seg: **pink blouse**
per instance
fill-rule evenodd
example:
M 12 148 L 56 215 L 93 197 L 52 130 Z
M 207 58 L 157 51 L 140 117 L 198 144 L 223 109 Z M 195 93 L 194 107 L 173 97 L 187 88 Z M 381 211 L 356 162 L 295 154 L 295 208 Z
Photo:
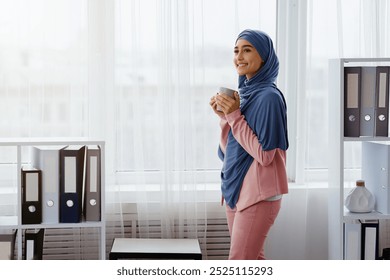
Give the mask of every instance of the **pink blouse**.
M 222 129 L 220 143 L 221 150 L 225 153 L 226 149 L 227 139 L 228 134 L 231 128 L 233 135 L 237 141 L 254 159 L 244 179 L 236 206 L 237 210 L 240 211 L 258 202 L 271 197 L 288 193 L 288 183 L 286 171 L 286 151 L 279 149 L 279 148 L 267 151 L 263 151 L 258 139 L 254 132 L 248 125 L 244 117 L 241 113 L 240 109 L 226 115 L 226 118 L 221 118 L 220 125 Z

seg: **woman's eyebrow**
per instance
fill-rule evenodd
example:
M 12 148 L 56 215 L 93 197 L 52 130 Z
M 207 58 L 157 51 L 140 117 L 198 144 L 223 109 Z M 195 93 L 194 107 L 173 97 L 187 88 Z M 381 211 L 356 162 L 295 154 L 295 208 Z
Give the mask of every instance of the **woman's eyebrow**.
M 248 47 L 253 48 L 253 46 L 249 45 L 244 45 L 240 47 L 243 48 Z M 238 45 L 237 47 L 236 45 L 234 49 L 238 49 Z

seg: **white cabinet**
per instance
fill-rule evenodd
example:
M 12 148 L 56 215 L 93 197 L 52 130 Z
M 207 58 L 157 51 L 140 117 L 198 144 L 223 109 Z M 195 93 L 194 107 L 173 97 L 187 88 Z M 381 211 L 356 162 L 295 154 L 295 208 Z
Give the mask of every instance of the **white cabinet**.
M 17 259 L 22 259 L 22 232 L 28 229 L 57 229 L 74 228 L 85 229 L 86 233 L 90 229 L 97 229 L 99 233 L 99 259 L 105 259 L 106 254 L 105 217 L 105 164 L 105 143 L 104 141 L 81 138 L 0 138 L 0 154 L 1 158 L 0 181 L 0 230 L 18 230 L 16 242 L 17 252 Z M 25 164 L 31 163 L 32 159 L 29 150 L 36 146 L 53 146 L 66 145 L 98 145 L 101 149 L 101 217 L 100 221 L 93 222 L 67 223 L 47 224 L 43 223 L 39 224 L 22 224 L 21 213 L 22 192 L 21 191 L 21 167 Z
M 344 206 L 344 201 L 347 189 L 353 186 L 354 182 L 361 178 L 361 165 L 351 169 L 347 170 L 346 163 L 351 161 L 350 157 L 361 154 L 362 143 L 366 141 L 389 141 L 390 137 L 344 137 L 344 68 L 351 66 L 390 66 L 390 58 L 355 58 L 349 59 L 346 58 L 342 59 L 333 59 L 329 61 L 329 161 L 329 184 L 328 233 L 329 259 L 343 259 L 344 254 L 343 250 L 344 246 L 343 231 L 344 223 L 351 223 L 360 219 L 364 220 L 377 219 L 375 220 L 390 219 L 390 215 L 386 215 L 376 212 L 362 214 L 350 213 Z M 347 154 L 347 149 L 348 145 L 352 145 L 355 150 L 355 153 L 349 149 Z

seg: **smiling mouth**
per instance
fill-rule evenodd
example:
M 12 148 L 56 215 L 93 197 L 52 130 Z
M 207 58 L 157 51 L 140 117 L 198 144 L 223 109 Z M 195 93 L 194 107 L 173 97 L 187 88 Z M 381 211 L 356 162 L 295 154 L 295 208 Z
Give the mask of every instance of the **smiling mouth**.
M 238 66 L 236 67 L 243 67 L 247 66 L 247 64 L 243 64 L 241 63 L 236 65 Z

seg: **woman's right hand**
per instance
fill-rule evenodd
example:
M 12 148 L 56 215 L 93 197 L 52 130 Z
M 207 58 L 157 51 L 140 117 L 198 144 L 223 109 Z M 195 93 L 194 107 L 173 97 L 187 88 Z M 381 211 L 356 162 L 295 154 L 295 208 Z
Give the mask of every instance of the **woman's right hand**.
M 225 115 L 222 111 L 218 111 L 217 109 L 216 96 L 218 95 L 213 95 L 215 96 L 212 96 L 209 103 L 212 108 L 217 115 L 221 118 L 224 118 L 225 116 Z

